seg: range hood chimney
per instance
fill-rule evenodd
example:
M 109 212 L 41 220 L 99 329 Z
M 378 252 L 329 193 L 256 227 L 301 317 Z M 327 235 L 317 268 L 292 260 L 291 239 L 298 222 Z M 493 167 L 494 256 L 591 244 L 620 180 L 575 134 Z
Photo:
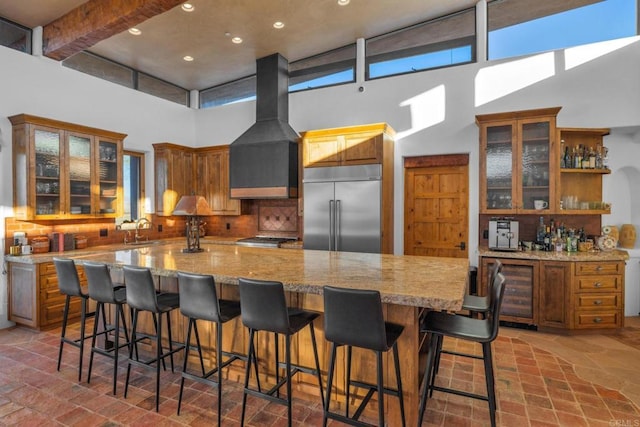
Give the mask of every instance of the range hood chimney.
M 288 123 L 288 61 L 278 53 L 257 60 L 256 67 L 257 84 L 256 93 L 256 122 L 230 145 L 230 197 L 242 199 L 292 198 L 298 197 L 298 147 L 299 135 Z

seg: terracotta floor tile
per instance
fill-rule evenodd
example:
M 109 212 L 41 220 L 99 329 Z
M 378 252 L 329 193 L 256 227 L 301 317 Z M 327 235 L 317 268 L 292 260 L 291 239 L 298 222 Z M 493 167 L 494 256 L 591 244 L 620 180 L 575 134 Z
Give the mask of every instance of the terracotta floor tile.
M 109 358 L 95 357 L 91 384 L 85 383 L 89 355 L 85 356 L 82 383 L 77 382 L 77 349 L 65 345 L 61 372 L 56 371 L 59 331 L 36 332 L 21 327 L 0 331 L 0 424 L 47 425 L 53 420 L 68 425 L 100 425 L 104 427 L 120 425 L 151 426 L 215 425 L 217 421 L 217 390 L 209 385 L 186 381 L 181 416 L 177 415 L 177 399 L 179 390 L 181 365 L 176 364 L 176 372 L 161 371 L 161 394 L 160 413 L 155 412 L 155 385 L 153 372 L 133 367 L 128 396 L 123 398 L 127 359 L 120 360 L 117 395 L 111 395 L 113 365 Z M 499 426 L 592 426 L 631 425 L 640 419 L 640 409 L 620 391 L 608 388 L 606 384 L 592 383 L 577 375 L 586 371 L 579 363 L 585 358 L 576 357 L 577 362 L 571 363 L 571 351 L 577 354 L 591 338 L 587 336 L 556 339 L 553 335 L 503 328 L 493 347 L 498 403 L 497 418 Z M 428 402 L 423 426 L 490 426 L 487 402 L 436 392 Z M 482 361 L 443 354 L 437 384 L 452 385 L 481 394 L 487 393 Z M 247 408 L 247 426 L 286 425 L 286 408 L 249 396 Z M 295 392 L 292 425 L 305 426 L 322 425 L 322 409 L 318 398 Z M 235 380 L 225 381 L 223 391 L 223 426 L 239 425 L 243 388 L 236 382 L 238 375 L 234 373 Z M 481 355 L 479 346 L 447 338 L 445 348 Z M 608 337 L 595 339 L 590 348 L 603 348 Z M 599 367 L 608 380 L 616 373 L 615 368 Z M 563 357 L 558 356 L 550 350 L 563 345 Z M 534 343 L 554 342 L 543 350 Z M 342 426 L 337 422 L 329 422 L 328 426 Z M 634 380 L 622 377 L 619 382 Z M 376 408 L 375 397 L 370 407 Z M 370 422 L 376 423 L 375 412 Z

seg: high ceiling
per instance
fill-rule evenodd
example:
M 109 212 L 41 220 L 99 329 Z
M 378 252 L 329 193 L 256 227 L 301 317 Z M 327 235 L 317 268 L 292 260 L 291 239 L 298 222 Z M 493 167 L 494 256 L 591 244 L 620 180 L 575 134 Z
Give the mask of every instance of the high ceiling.
M 278 51 L 291 62 L 353 43 L 359 38 L 367 38 L 473 6 L 478 0 L 351 0 L 347 6 L 339 6 L 337 0 L 190 0 L 195 11 L 185 13 L 179 5 L 148 19 L 141 18 L 133 24 L 143 33 L 138 36 L 131 35 L 126 29 L 91 46 L 86 50 L 188 89 L 203 89 L 255 73 L 255 60 Z M 86 2 L 82 0 L 0 0 L 0 16 L 30 28 L 47 25 Z M 100 2 L 101 7 L 110 2 L 121 4 L 121 0 L 92 0 Z M 275 29 L 272 25 L 277 21 L 284 23 L 284 29 Z M 238 36 L 244 41 L 240 44 L 232 44 L 232 38 Z M 192 62 L 182 60 L 186 54 L 194 58 Z

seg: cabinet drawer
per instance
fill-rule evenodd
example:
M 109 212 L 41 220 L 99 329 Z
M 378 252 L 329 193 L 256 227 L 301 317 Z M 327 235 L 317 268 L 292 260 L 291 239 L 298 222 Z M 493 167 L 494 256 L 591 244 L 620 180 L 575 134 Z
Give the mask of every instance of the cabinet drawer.
M 43 290 L 58 289 L 58 279 L 56 275 L 49 275 L 45 276 L 44 275 L 40 276 L 40 287 L 41 291 Z
M 44 263 L 40 264 L 39 272 L 40 276 L 52 275 L 56 275 L 56 271 L 54 263 Z
M 575 265 L 575 275 L 588 275 L 611 274 L 622 274 L 624 270 L 624 263 L 610 262 L 576 262 Z
M 611 311 L 598 312 L 592 311 L 576 312 L 575 324 L 576 328 L 612 328 L 621 326 L 621 315 L 620 311 L 610 310 Z
M 619 294 L 585 294 L 578 295 L 577 302 L 577 310 L 586 309 L 614 309 L 621 308 L 621 299 Z
M 40 293 L 41 304 L 46 304 L 53 300 L 59 300 L 64 302 L 66 296 L 61 294 L 57 287 L 47 289 L 41 288 Z M 74 299 L 76 298 L 72 298 L 72 300 Z
M 588 292 L 611 291 L 618 291 L 621 287 L 621 276 L 593 276 L 591 277 L 581 277 L 577 279 L 577 292 Z
M 42 305 L 40 311 L 40 326 L 50 326 L 61 323 L 63 318 L 64 304 L 64 299 L 62 299 L 60 303 Z M 69 319 L 80 317 L 81 305 L 81 299 L 72 299 L 70 303 L 69 312 Z

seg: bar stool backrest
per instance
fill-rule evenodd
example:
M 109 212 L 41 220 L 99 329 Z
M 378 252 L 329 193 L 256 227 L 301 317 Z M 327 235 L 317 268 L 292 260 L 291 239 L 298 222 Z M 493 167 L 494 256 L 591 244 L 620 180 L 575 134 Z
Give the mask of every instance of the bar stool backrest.
M 240 278 L 239 283 L 241 314 L 242 321 L 245 326 L 251 329 L 269 331 L 284 334 L 291 334 L 290 330 L 289 317 L 282 283 L 274 281 L 265 281 Z
M 74 296 L 83 296 L 80 282 L 74 261 L 70 259 L 60 258 L 54 257 L 53 260 L 55 266 L 58 279 L 58 284 L 60 292 L 65 295 Z
M 503 265 L 501 261 L 499 259 L 495 259 L 489 272 L 489 284 L 492 284 L 494 279 L 497 274 L 502 272 Z
M 389 347 L 387 343 L 380 292 L 371 290 L 360 290 L 340 288 L 325 285 L 323 289 L 324 297 L 324 308 L 325 336 L 327 340 L 338 344 L 349 345 L 379 351 L 387 351 Z
M 500 315 L 500 311 L 504 295 L 506 284 L 506 279 L 502 273 L 497 273 L 491 285 L 490 293 L 491 301 L 491 308 L 487 317 L 487 321 L 491 322 L 491 333 L 488 341 L 494 341 L 498 334 Z
M 180 298 L 180 310 L 183 315 L 190 318 L 206 320 L 216 322 L 221 322 L 218 299 L 213 276 L 178 272 L 178 283 Z
M 139 310 L 148 311 L 156 313 L 160 311 L 158 307 L 155 287 L 151 273 L 149 269 L 145 268 L 129 266 L 123 266 L 125 281 L 127 292 L 127 302 L 130 307 Z
M 105 264 L 92 262 L 84 262 L 83 265 L 87 278 L 89 295 L 93 300 L 104 303 L 115 303 L 115 291 L 108 268 Z

